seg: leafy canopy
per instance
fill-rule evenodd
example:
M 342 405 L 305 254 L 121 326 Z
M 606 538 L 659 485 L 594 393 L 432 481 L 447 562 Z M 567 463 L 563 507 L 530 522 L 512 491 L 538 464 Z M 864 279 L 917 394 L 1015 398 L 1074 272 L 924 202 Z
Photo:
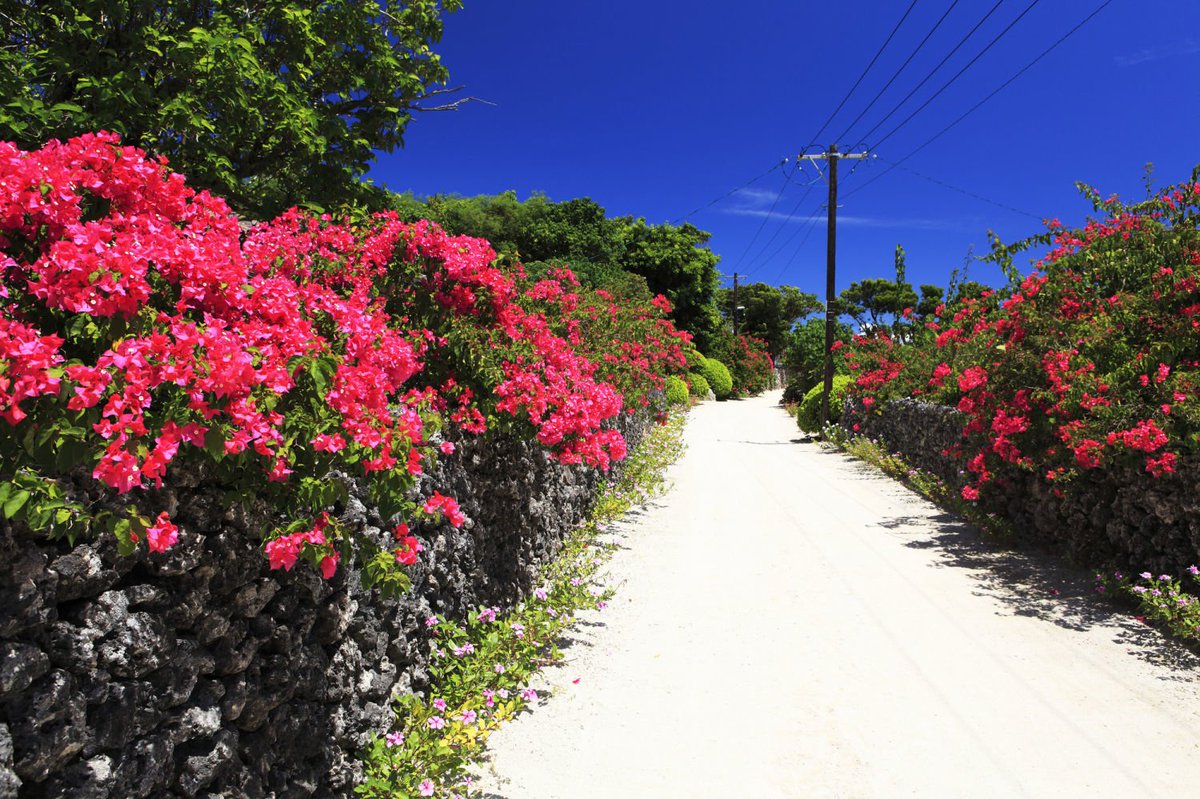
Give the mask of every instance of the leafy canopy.
M 319 207 L 378 200 L 382 192 L 359 180 L 378 150 L 389 151 L 403 143 L 403 133 L 419 100 L 448 75 L 431 47 L 442 35 L 441 10 L 458 10 L 462 0 L 332 0 L 320 3 L 269 0 L 0 0 L 0 138 L 27 148 L 97 130 L 120 132 L 124 142 L 167 157 L 175 170 L 186 174 L 190 185 L 223 195 L 236 211 L 266 219 L 296 203 Z

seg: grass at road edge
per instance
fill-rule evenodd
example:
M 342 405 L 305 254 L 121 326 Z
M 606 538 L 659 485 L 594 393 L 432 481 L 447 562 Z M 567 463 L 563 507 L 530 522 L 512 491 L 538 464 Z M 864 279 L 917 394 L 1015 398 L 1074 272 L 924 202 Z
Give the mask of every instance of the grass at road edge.
M 599 570 L 616 548 L 599 540 L 609 524 L 666 490 L 665 469 L 681 454 L 685 412 L 675 411 L 664 425 L 654 427 L 626 460 L 620 479 L 602 486 L 591 518 L 571 534 L 557 558 L 542 567 L 540 584 L 533 595 L 509 610 L 480 607 L 461 623 L 438 616 L 425 620 L 433 634 L 430 689 L 423 695 L 408 695 L 398 699 L 394 727 L 374 737 L 364 757 L 366 777 L 355 791 L 373 799 L 402 799 L 431 796 L 452 799 L 477 795 L 466 768 L 480 757 L 490 732 L 541 699 L 528 685 L 539 669 L 560 661 L 559 640 L 581 610 L 603 609 L 613 592 L 598 579 Z

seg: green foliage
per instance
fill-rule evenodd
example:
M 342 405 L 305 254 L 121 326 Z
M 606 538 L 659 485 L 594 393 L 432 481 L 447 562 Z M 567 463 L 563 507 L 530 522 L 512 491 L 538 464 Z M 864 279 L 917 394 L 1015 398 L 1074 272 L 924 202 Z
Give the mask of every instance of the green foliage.
M 720 360 L 704 357 L 699 366 L 699 374 L 703 376 L 719 401 L 729 398 L 733 391 L 733 381 L 728 368 Z
M 788 376 L 788 384 L 785 388 L 784 402 L 799 402 L 812 387 L 823 381 L 825 356 L 825 318 L 809 318 L 792 332 L 784 363 Z M 853 338 L 849 327 L 839 322 L 835 325 L 835 341 L 847 343 Z M 840 350 L 834 353 L 834 374 L 848 374 L 844 359 Z
M 673 405 L 685 405 L 688 403 L 689 391 L 687 383 L 682 379 L 674 375 L 670 375 L 666 377 L 664 391 L 667 402 Z
M 821 417 L 824 392 L 824 384 L 820 383 L 812 388 L 805 394 L 797 412 L 797 422 L 801 430 L 810 433 L 821 433 Z M 829 405 L 829 423 L 835 423 L 840 419 L 842 410 L 842 403 L 845 397 L 847 388 L 851 383 L 852 379 L 849 375 L 835 375 L 833 379 L 831 399 Z
M 788 344 L 788 334 L 797 320 L 824 310 L 824 305 L 815 295 L 802 292 L 791 286 L 777 287 L 762 283 L 752 283 L 738 288 L 737 305 L 742 308 L 737 315 L 739 332 L 765 341 L 772 358 L 779 359 L 784 353 Z M 728 317 L 733 311 L 733 289 L 720 289 L 718 298 L 720 311 Z
M 327 207 L 357 202 L 378 204 L 383 193 L 359 181 L 378 150 L 389 151 L 403 143 L 403 133 L 419 100 L 448 75 L 432 47 L 442 36 L 441 12 L 459 9 L 462 0 L 426 0 L 312 3 L 283 0 L 251 3 L 214 0 L 186 3 L 143 0 L 5 0 L 0 18 L 0 98 L 0 137 L 28 148 L 95 130 L 116 131 L 126 143 L 169 158 L 172 168 L 187 175 L 189 184 L 224 196 L 237 211 L 264 220 L 294 204 Z
M 691 396 L 697 397 L 704 399 L 708 394 L 711 389 L 707 379 L 701 374 L 697 372 L 690 372 L 687 377 Z
M 666 296 L 674 307 L 673 318 L 677 327 L 692 333 L 697 347 L 703 350 L 708 347 L 713 336 L 720 327 L 720 319 L 715 304 L 719 280 L 717 268 L 718 256 L 705 246 L 711 235 L 687 223 L 679 227 L 668 224 L 649 225 L 642 219 L 632 220 L 624 218 L 622 236 L 626 244 L 622 267 L 645 278 L 652 293 Z
M 844 309 L 860 327 L 880 328 L 889 327 L 902 317 L 905 309 L 915 309 L 919 302 L 919 298 L 910 284 L 879 278 L 871 278 L 854 282 L 841 293 L 840 297 L 844 304 Z
M 640 298 L 663 294 L 673 304 L 671 317 L 677 328 L 691 332 L 700 348 L 708 346 L 721 323 L 715 303 L 719 277 L 716 267 L 719 258 L 705 246 L 710 235 L 690 225 L 651 225 L 641 218 L 625 217 L 607 218 L 605 209 L 587 197 L 557 203 L 538 193 L 521 202 L 512 191 L 497 195 L 468 197 L 436 194 L 421 201 L 410 195 L 396 195 L 390 205 L 405 219 L 430 218 L 449 232 L 487 238 L 500 254 L 521 261 L 534 275 L 555 265 L 567 265 L 586 287 L 603 289 L 619 298 Z

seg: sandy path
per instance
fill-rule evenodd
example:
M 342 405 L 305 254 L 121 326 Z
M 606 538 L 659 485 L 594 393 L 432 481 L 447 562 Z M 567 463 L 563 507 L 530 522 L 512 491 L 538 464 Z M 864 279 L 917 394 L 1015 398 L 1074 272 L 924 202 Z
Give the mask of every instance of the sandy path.
M 689 452 L 671 469 L 675 488 L 654 506 L 626 522 L 610 572 L 619 592 L 609 609 L 589 617 L 564 666 L 544 675 L 555 695 L 493 736 L 481 775 L 489 796 L 507 799 L 635 799 L 642 797 L 1139 797 L 1180 795 L 1200 784 L 1200 702 L 1197 695 L 1197 659 L 1128 617 L 1115 616 L 1093 596 L 1090 581 L 1038 560 L 996 552 L 965 527 L 887 479 L 836 453 L 793 441 L 799 434 L 773 395 L 748 401 L 704 404 L 693 411 L 685 434 Z

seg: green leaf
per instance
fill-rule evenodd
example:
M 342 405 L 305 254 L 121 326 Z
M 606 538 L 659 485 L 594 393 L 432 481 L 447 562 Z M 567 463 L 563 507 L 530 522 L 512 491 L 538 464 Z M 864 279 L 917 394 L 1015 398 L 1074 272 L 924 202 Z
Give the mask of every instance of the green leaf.
M 6 519 L 12 519 L 28 501 L 31 495 L 29 491 L 23 489 L 19 489 L 4 502 L 3 509 L 3 513 Z

